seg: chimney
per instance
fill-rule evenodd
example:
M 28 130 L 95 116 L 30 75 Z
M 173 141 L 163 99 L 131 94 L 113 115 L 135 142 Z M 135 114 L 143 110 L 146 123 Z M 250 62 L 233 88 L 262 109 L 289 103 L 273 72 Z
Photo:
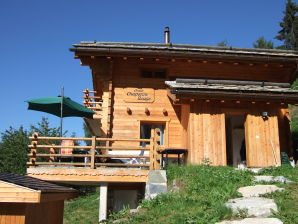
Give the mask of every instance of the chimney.
M 165 44 L 170 44 L 170 28 L 169 27 L 165 27 L 164 32 L 164 38 Z

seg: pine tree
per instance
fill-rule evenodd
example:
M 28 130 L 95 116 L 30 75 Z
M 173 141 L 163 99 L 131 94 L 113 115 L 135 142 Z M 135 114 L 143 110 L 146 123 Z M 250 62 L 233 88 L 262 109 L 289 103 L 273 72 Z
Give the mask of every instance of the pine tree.
M 274 45 L 272 41 L 268 41 L 264 39 L 266 38 L 262 37 L 259 37 L 261 38 L 257 39 L 255 43 L 253 43 L 253 47 L 256 48 L 269 49 L 273 49 L 274 47 Z
M 298 44 L 298 43 L 296 43 L 297 29 L 297 18 L 295 23 L 294 24 L 295 19 L 295 15 L 298 11 L 298 5 L 294 2 L 292 0 L 288 0 L 286 4 L 286 8 L 284 12 L 283 11 L 284 15 L 282 22 L 280 22 L 280 25 L 281 29 L 278 33 L 278 35 L 274 38 L 281 41 L 283 41 L 283 45 L 282 45 L 277 48 L 288 49 L 295 49 Z
M 4 173 L 8 173 L 25 174 L 26 172 L 27 153 L 29 152 L 28 147 L 29 142 L 28 133 L 22 126 L 18 130 L 11 127 L 2 133 L 1 132 L 2 141 L 0 145 L 0 172 Z
M 228 41 L 226 40 L 224 40 L 220 42 L 216 45 L 219 46 L 224 46 L 222 47 L 228 46 Z

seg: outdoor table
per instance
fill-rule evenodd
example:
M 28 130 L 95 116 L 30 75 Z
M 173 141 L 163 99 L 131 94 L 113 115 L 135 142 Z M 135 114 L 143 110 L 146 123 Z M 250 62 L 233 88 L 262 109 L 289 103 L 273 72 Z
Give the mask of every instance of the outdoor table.
M 187 154 L 187 149 L 170 148 L 166 148 L 160 152 L 162 156 L 162 160 L 161 163 L 163 167 L 167 166 L 168 164 L 168 155 L 171 154 L 177 155 L 178 159 L 178 165 L 180 165 L 180 155 L 183 154 L 185 158 L 186 152 Z M 165 166 L 163 166 L 164 159 L 164 155 L 166 155 Z

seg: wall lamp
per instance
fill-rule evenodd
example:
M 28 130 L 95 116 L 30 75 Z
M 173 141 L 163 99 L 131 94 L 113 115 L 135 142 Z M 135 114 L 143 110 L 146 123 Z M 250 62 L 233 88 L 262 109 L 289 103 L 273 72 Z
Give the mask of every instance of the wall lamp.
M 263 110 L 262 115 L 263 120 L 268 120 L 268 112 L 264 111 Z

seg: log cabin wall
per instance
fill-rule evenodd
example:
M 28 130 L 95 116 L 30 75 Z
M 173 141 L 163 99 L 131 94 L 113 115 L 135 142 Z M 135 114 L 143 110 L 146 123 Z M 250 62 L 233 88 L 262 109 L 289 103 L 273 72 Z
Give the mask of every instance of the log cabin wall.
M 140 123 L 157 123 L 165 125 L 165 134 L 164 138 L 166 147 L 182 147 L 182 137 L 180 134 L 182 126 L 180 120 L 180 106 L 173 106 L 170 100 L 167 96 L 167 91 L 164 83 L 165 79 L 151 78 L 141 78 L 141 69 L 165 69 L 165 64 L 144 63 L 134 59 L 123 60 L 122 58 L 114 60 L 113 85 L 113 106 L 112 129 L 112 134 L 114 138 L 140 138 Z M 127 98 L 125 90 L 127 88 L 145 88 L 154 89 L 154 101 L 149 103 L 139 102 L 127 102 L 126 98 Z M 147 107 L 148 113 L 145 112 Z M 131 113 L 128 112 L 129 109 Z
M 295 69 L 293 65 L 282 66 L 276 63 L 271 64 L 227 61 L 180 60 L 148 58 L 107 57 L 98 57 L 88 63 L 93 71 L 94 89 L 102 94 L 106 112 L 102 120 L 102 126 L 105 133 L 110 132 L 110 136 L 117 139 L 126 138 L 140 138 L 140 123 L 161 123 L 165 125 L 165 147 L 187 148 L 189 152 L 188 160 L 192 163 L 201 163 L 204 158 L 208 158 L 213 165 L 226 165 L 225 113 L 229 110 L 218 104 L 194 104 L 174 105 L 168 97 L 164 81 L 177 78 L 202 78 L 248 80 L 258 80 L 274 82 L 288 82 Z M 251 111 L 252 105 L 245 108 L 247 116 L 246 128 L 247 148 L 251 152 L 248 158 L 249 166 L 268 166 L 280 163 L 279 152 L 280 141 L 284 151 L 289 150 L 287 142 L 289 136 L 285 135 L 280 136 L 277 132 L 282 133 L 282 127 L 286 125 L 280 117 L 277 123 L 277 111 L 270 114 L 268 121 L 264 122 L 259 115 L 262 111 Z M 154 89 L 154 101 L 149 103 L 125 102 L 125 88 L 145 88 Z M 152 78 L 142 78 L 141 73 L 142 69 L 164 69 L 167 75 L 166 79 Z M 276 149 L 276 158 L 272 157 L 272 148 Z M 260 139 L 256 140 L 257 132 L 262 134 Z M 260 153 L 265 155 L 259 158 Z

